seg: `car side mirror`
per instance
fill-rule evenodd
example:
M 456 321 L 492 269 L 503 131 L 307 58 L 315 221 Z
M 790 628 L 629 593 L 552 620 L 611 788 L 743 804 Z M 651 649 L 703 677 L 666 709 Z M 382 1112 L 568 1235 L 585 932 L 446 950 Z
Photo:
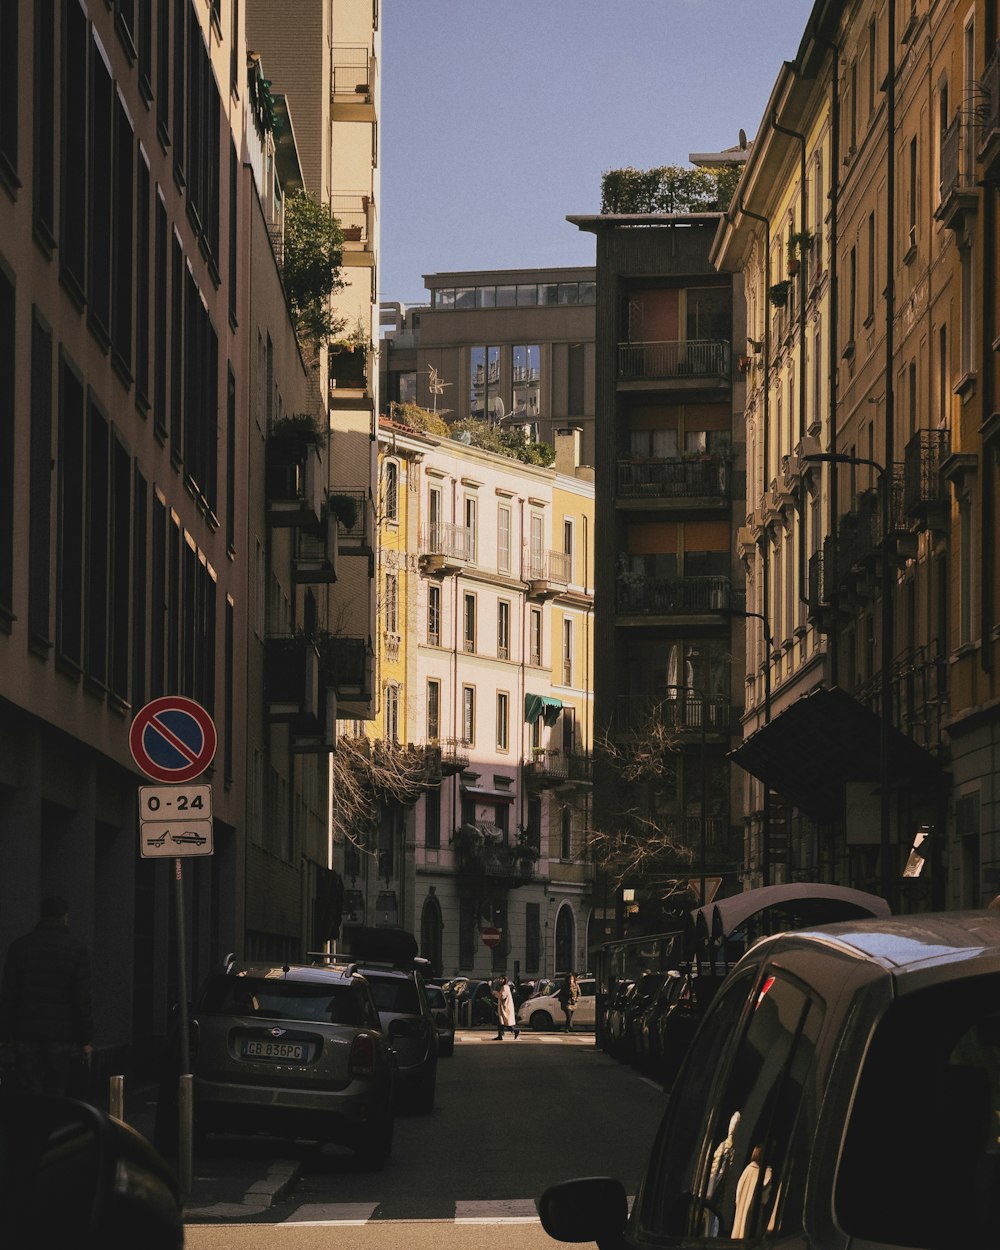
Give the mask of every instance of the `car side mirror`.
M 0 1099 L 0 1242 L 7 1245 L 119 1246 L 140 1245 L 146 1250 L 179 1250 L 184 1240 L 183 1212 L 178 1182 L 168 1164 L 141 1135 L 127 1125 L 86 1104 L 69 1099 L 17 1093 Z
M 605 1177 L 587 1177 L 560 1183 L 546 1189 L 536 1203 L 543 1229 L 554 1240 L 573 1243 L 597 1242 L 601 1250 L 611 1250 L 624 1245 L 623 1236 L 628 1217 L 628 1202 L 624 1187 L 620 1181 Z

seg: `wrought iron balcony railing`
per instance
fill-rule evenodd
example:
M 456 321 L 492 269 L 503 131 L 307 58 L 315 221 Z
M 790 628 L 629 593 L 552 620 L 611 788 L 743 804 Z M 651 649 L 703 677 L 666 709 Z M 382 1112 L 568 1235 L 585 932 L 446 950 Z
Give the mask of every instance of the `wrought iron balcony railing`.
M 630 342 L 619 344 L 619 379 L 623 381 L 641 381 L 695 378 L 730 379 L 730 344 L 724 340 L 684 340 L 686 341 Z
M 903 508 L 908 517 L 926 521 L 929 509 L 946 505 L 948 501 L 947 487 L 940 468 L 950 451 L 950 431 L 937 429 L 923 429 L 916 432 L 906 445 L 904 456 L 904 487 Z
M 655 615 L 679 615 L 702 614 L 725 610 L 735 606 L 730 578 L 725 576 L 680 577 L 676 578 L 648 577 L 641 574 L 626 573 L 619 576 L 617 587 L 617 611 L 622 614 Z
M 732 727 L 732 707 L 729 695 L 698 696 L 689 690 L 654 690 L 638 694 L 625 694 L 617 696 L 615 708 L 615 728 L 620 733 L 642 733 L 654 719 L 682 734 L 701 735 L 703 728 L 706 735 L 730 735 Z
M 626 498 L 682 499 L 695 498 L 729 498 L 731 486 L 731 466 L 728 460 L 716 456 L 697 460 L 676 458 L 672 459 L 618 460 L 618 496 Z

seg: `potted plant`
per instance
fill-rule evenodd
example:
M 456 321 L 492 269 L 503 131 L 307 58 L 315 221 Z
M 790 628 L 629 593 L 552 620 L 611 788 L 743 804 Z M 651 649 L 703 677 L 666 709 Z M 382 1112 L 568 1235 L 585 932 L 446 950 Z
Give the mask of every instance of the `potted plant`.
M 357 522 L 358 502 L 354 497 L 344 494 L 331 494 L 328 501 L 330 509 L 337 519 L 339 524 L 346 530 L 351 530 Z
M 788 301 L 790 286 L 789 280 L 782 280 L 773 284 L 768 288 L 767 297 L 769 301 L 773 306 L 781 308 L 786 307 Z
M 798 273 L 801 265 L 801 261 L 812 244 L 813 236 L 809 231 L 791 233 L 788 239 L 787 250 L 787 270 L 789 274 L 794 275 Z

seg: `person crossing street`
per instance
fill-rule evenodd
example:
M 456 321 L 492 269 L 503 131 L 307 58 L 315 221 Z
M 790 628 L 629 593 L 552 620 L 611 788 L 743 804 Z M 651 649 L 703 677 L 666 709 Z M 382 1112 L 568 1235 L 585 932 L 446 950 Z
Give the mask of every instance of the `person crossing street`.
M 494 1040 L 503 1040 L 505 1029 L 512 1032 L 516 1040 L 520 1034 L 516 1022 L 515 1008 L 511 987 L 506 976 L 502 975 L 499 979 L 498 986 L 490 990 L 497 1001 L 498 1023 L 498 1032 Z

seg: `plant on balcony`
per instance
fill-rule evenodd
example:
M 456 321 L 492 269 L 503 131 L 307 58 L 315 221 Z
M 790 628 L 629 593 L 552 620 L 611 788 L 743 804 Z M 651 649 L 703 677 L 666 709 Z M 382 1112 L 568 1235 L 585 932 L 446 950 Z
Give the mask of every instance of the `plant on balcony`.
M 450 426 L 451 437 L 469 435 L 468 440 L 462 437 L 460 441 L 466 442 L 470 445 L 529 464 L 545 466 L 551 465 L 555 458 L 555 449 L 545 442 L 529 442 L 520 430 L 500 428 L 487 421 L 469 417 Z
M 343 330 L 343 320 L 334 315 L 331 296 L 346 285 L 341 274 L 343 234 L 339 224 L 326 207 L 306 190 L 291 192 L 285 202 L 282 275 L 294 323 L 299 336 L 316 349 L 323 346 Z
M 798 273 L 801 263 L 812 244 L 814 236 L 810 231 L 803 231 L 790 233 L 787 243 L 787 273 L 794 275 Z
M 339 524 L 347 530 L 353 529 L 358 519 L 358 502 L 353 496 L 342 494 L 330 494 L 328 504 L 332 513 L 337 519 Z
M 521 833 L 515 845 L 511 846 L 511 855 L 514 862 L 523 867 L 533 864 L 540 858 L 540 851 L 530 842 L 526 833 Z
M 642 170 L 631 167 L 603 172 L 601 183 L 601 214 L 640 214 L 724 211 L 730 204 L 741 170 L 740 166 L 709 169 L 671 165 Z
M 787 306 L 790 288 L 790 282 L 787 280 L 782 280 L 773 284 L 768 288 L 767 295 L 768 300 L 773 306 L 782 308 Z
M 307 412 L 290 414 L 271 423 L 270 435 L 279 440 L 286 438 L 321 448 L 326 445 L 326 430 L 319 416 Z

